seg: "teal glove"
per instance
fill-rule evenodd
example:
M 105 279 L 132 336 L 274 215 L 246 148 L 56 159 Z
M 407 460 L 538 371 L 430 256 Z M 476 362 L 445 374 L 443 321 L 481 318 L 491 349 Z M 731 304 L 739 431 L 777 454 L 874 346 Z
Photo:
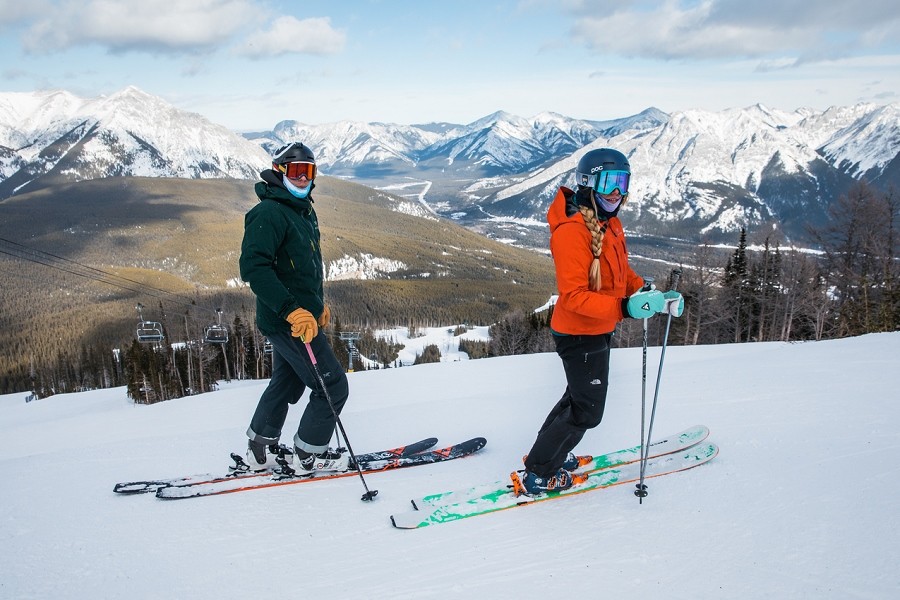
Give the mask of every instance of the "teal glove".
M 668 291 L 662 294 L 665 300 L 665 307 L 662 312 L 665 312 L 677 318 L 683 314 L 684 308 L 684 300 L 682 294 L 676 291 Z
M 640 291 L 627 298 L 623 299 L 622 303 L 623 315 L 632 318 L 648 318 L 658 313 L 665 311 L 666 303 L 662 292 L 655 290 L 650 291 Z

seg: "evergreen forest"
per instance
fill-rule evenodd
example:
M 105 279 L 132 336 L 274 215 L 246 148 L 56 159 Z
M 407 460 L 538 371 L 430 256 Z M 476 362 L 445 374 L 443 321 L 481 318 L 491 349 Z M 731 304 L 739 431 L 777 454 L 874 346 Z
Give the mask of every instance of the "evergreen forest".
M 254 325 L 254 297 L 248 289 L 167 291 L 163 283 L 132 280 L 131 289 L 110 292 L 103 275 L 93 278 L 73 264 L 71 281 L 30 312 L 33 322 L 16 322 L 0 313 L 0 330 L 5 340 L 0 362 L 0 394 L 27 392 L 32 400 L 60 393 L 125 386 L 134 402 L 148 404 L 215 389 L 218 380 L 267 378 L 271 372 L 271 351 Z M 827 225 L 808 231 L 817 246 L 814 252 L 783 244 L 774 234 L 749 244 L 753 233 L 743 229 L 735 237 L 736 248 L 722 261 L 722 250 L 700 242 L 690 254 L 651 274 L 660 290 L 677 288 L 685 297 L 685 313 L 678 319 L 649 319 L 649 344 L 680 345 L 819 340 L 900 329 L 900 291 L 898 287 L 898 200 L 894 192 L 882 193 L 862 182 L 831 206 Z M 382 280 L 371 282 L 338 281 L 326 283 L 326 297 L 335 316 L 326 332 L 340 361 L 351 369 L 396 367 L 398 347 L 374 336 L 374 329 L 400 326 L 415 328 L 463 323 L 491 325 L 489 342 L 460 341 L 460 349 L 473 358 L 553 351 L 549 323 L 552 309 L 536 313 L 529 309 L 553 290 L 531 290 L 532 295 L 517 303 L 485 288 L 482 294 L 461 293 L 459 281 L 445 280 L 406 290 L 420 282 Z M 627 320 L 618 327 L 614 340 L 620 348 L 643 344 L 643 321 Z M 3 277 L 27 279 L 50 277 L 40 265 L 7 260 Z M 122 309 L 124 300 L 151 289 L 154 296 L 138 314 Z M 71 293 L 75 287 L 89 287 L 98 299 L 94 306 L 85 306 Z M 0 304 L 10 307 L 21 301 L 9 285 L 0 288 Z M 161 336 L 139 341 L 141 324 L 158 324 Z M 440 349 L 431 346 L 415 363 L 440 361 Z M 422 300 L 410 303 L 411 294 Z

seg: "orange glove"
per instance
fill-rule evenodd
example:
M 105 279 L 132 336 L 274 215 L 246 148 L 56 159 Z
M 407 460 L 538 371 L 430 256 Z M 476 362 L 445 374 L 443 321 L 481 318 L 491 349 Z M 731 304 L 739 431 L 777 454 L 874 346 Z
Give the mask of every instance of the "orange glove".
M 330 321 L 331 316 L 329 307 L 327 305 L 323 305 L 323 310 L 317 322 L 320 328 L 326 328 Z
M 298 308 L 289 314 L 286 319 L 291 325 L 291 333 L 293 337 L 299 337 L 305 343 L 309 343 L 315 338 L 318 333 L 318 327 L 315 319 L 310 312 L 302 308 Z

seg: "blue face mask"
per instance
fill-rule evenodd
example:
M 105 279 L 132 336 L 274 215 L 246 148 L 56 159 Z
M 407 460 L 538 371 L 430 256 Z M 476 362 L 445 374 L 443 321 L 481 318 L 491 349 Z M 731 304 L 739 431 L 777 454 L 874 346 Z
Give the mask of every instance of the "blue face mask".
M 598 204 L 600 208 L 607 213 L 615 213 L 618 208 L 621 204 L 621 199 L 617 202 L 613 203 L 608 201 L 602 197 L 598 192 L 594 192 L 594 199 Z
M 283 180 L 286 189 L 294 196 L 301 199 L 305 199 L 309 194 L 311 190 L 312 182 L 309 183 L 306 187 L 300 188 L 292 184 L 288 177 L 284 177 Z

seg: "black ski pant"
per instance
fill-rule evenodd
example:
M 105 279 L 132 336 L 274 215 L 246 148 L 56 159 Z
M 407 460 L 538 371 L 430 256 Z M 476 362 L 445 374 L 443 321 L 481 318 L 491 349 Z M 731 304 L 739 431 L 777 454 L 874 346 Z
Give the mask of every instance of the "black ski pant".
M 540 477 L 551 477 L 560 469 L 569 452 L 578 444 L 587 430 L 596 427 L 601 422 L 605 407 L 608 385 L 610 334 L 597 335 L 577 335 L 555 336 L 557 353 L 562 360 L 568 386 L 561 398 L 552 409 L 540 429 L 536 440 L 525 461 L 525 468 Z
M 335 417 L 320 384 L 304 343 L 288 333 L 280 333 L 267 336 L 273 347 L 272 359 L 273 373 L 269 384 L 261 396 L 247 433 L 250 439 L 266 444 L 278 444 L 290 405 L 297 402 L 308 387 L 311 391 L 308 402 L 304 410 L 293 442 L 296 448 L 312 453 L 320 453 L 327 449 L 335 428 Z M 336 358 L 324 334 L 320 331 L 310 344 L 327 391 L 336 411 L 339 415 L 350 393 L 346 374 Z

